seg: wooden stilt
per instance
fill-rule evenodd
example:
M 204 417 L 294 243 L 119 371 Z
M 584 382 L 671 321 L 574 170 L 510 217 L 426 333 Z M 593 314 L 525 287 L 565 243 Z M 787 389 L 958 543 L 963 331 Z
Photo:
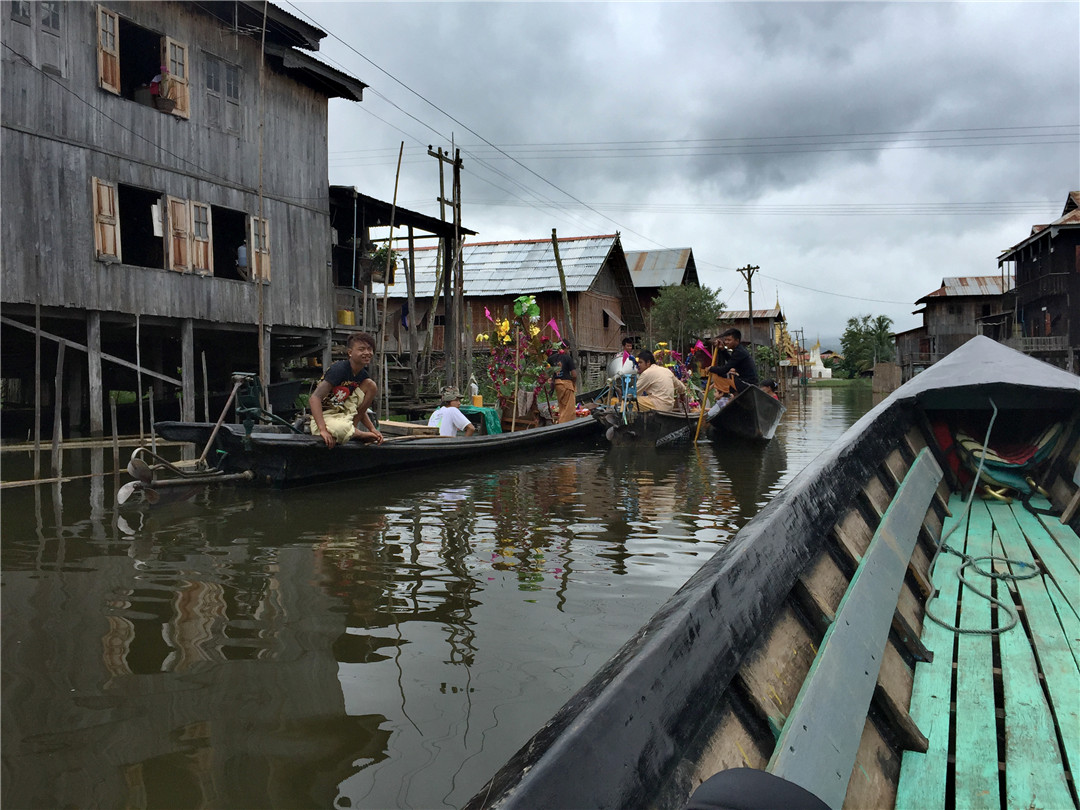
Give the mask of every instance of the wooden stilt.
M 204 421 L 209 422 L 209 392 L 206 358 L 205 351 L 201 353 L 202 367 L 202 373 L 204 409 Z
M 119 472 L 120 468 L 119 453 L 119 444 L 117 424 L 117 399 L 116 392 L 110 391 L 109 400 L 112 431 L 113 463 L 113 467 L 114 473 Z
M 59 476 L 62 466 L 61 440 L 62 436 L 62 409 L 60 401 L 60 394 L 63 383 L 63 370 L 65 347 L 64 343 L 58 344 L 56 372 L 54 384 L 53 403 L 53 410 L 52 469 L 54 476 Z
M 149 407 L 150 427 L 149 434 L 150 432 L 151 448 L 152 452 L 157 453 L 156 438 L 156 434 L 153 427 L 155 421 L 154 408 L 154 391 L 152 385 L 147 391 Z
M 137 399 L 139 418 L 139 433 L 140 443 L 144 440 L 145 434 L 144 427 L 142 397 L 143 396 L 142 379 L 141 347 L 140 328 L 140 316 L 136 313 L 136 333 L 135 331 L 136 353 Z
M 92 311 L 87 314 L 88 383 L 89 393 L 90 430 L 92 438 L 101 438 L 104 433 L 104 419 L 103 408 L 104 400 L 102 370 L 101 343 L 101 313 L 97 311 Z
M 195 421 L 195 382 L 194 341 L 194 319 L 186 318 L 181 321 L 181 374 L 182 386 L 181 417 L 182 421 Z
M 41 371 L 41 325 L 40 304 L 35 304 L 35 369 L 34 376 L 35 398 L 34 437 L 34 478 L 40 478 L 40 453 L 42 392 Z

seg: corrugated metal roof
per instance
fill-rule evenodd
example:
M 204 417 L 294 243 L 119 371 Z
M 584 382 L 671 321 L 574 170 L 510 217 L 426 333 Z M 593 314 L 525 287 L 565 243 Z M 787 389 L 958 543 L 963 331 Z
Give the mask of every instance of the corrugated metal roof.
M 1011 255 L 1041 236 L 1048 228 L 1051 232 L 1051 238 L 1056 235 L 1056 229 L 1063 227 L 1071 228 L 1080 225 L 1080 191 L 1070 191 L 1067 197 L 1062 214 L 1059 218 L 1048 224 L 1040 224 L 1034 225 L 1028 237 L 1002 253 L 998 258 L 999 263 L 1010 260 Z
M 691 248 L 668 248 L 659 250 L 641 251 L 626 251 L 627 262 L 635 288 L 643 288 L 658 287 L 682 284 L 692 253 Z
M 468 296 L 533 294 L 560 290 L 560 281 L 551 240 L 522 241 L 467 244 L 463 247 L 464 291 Z M 619 237 L 610 235 L 558 239 L 559 252 L 568 292 L 582 292 L 589 289 Z M 437 248 L 415 249 L 416 271 L 416 296 L 425 297 L 433 295 L 436 279 Z M 399 271 L 396 284 L 389 287 L 389 297 L 405 298 L 406 290 L 403 274 Z M 383 284 L 372 284 L 372 294 L 383 296 Z
M 1004 290 L 1001 276 L 984 276 L 980 277 L 948 277 L 943 279 L 941 288 L 922 297 L 915 303 L 920 303 L 926 299 L 938 297 L 977 296 L 990 296 L 1002 294 Z
M 740 320 L 749 320 L 750 316 L 749 310 L 725 310 L 722 314 L 719 319 L 722 322 Z M 783 319 L 781 310 L 777 307 L 768 309 L 754 310 L 753 315 L 754 319 Z

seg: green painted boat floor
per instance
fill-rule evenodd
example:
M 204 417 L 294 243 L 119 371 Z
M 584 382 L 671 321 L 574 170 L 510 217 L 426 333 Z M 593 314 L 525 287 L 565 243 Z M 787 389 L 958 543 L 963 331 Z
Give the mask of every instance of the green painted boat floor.
M 984 631 L 1008 625 L 1010 614 L 957 580 L 962 561 L 954 554 L 941 553 L 932 578 L 939 594 L 927 607 L 936 617 L 963 630 L 957 633 L 926 618 L 921 639 L 934 654 L 933 662 L 916 664 L 910 714 L 929 741 L 928 752 L 904 752 L 896 808 L 1079 808 L 1074 778 L 1080 775 L 1080 571 L 1077 564 L 1080 538 L 1054 516 L 1032 514 L 1019 502 L 975 501 L 967 512 L 961 498 L 954 494 L 949 503 L 951 515 L 944 524 L 945 544 L 974 558 L 994 556 L 979 563 L 980 569 L 1019 578 L 991 579 L 965 569 L 965 578 L 980 591 L 991 594 L 1020 618 L 1009 631 L 991 634 Z M 1031 505 L 1046 508 L 1050 504 L 1037 497 Z

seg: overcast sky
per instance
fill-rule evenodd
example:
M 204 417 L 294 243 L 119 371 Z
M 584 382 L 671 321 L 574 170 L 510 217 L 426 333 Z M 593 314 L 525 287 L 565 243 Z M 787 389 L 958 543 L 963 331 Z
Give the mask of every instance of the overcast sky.
M 866 3 L 548 3 L 280 2 L 281 7 L 329 33 L 318 56 L 369 85 L 362 103 L 330 102 L 329 180 L 390 201 L 399 146 L 405 141 L 398 203 L 437 216 L 438 168 L 426 147 L 455 144 L 463 150 L 463 224 L 480 233 L 473 241 L 551 238 L 620 232 L 626 250 L 692 247 L 702 284 L 718 289 L 730 309 L 747 308 L 746 284 L 735 268 L 756 264 L 754 308 L 781 304 L 791 328 L 803 328 L 809 342 L 835 343 L 851 315 L 888 314 L 898 332 L 921 324 L 913 303 L 949 276 L 998 274 L 997 254 L 1060 215 L 1069 190 L 1080 189 L 1080 2 Z

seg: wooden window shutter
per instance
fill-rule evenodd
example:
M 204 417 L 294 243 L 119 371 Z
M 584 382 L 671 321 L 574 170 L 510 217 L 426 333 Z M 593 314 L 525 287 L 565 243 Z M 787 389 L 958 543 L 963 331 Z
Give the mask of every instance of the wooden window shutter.
M 191 266 L 193 271 L 202 275 L 212 275 L 213 271 L 212 231 L 211 210 L 209 204 L 191 201 L 191 242 L 192 246 L 191 257 Z
M 249 219 L 248 234 L 248 244 L 252 247 L 249 251 L 249 263 L 252 269 L 253 278 L 270 281 L 269 223 L 267 219 L 260 219 L 252 215 Z
M 169 85 L 167 97 L 175 101 L 175 106 L 171 113 L 176 116 L 189 119 L 190 113 L 188 50 L 187 46 L 165 36 L 163 44 L 162 64 L 168 68 L 169 76 Z
M 94 177 L 92 181 L 93 189 L 95 250 L 98 259 L 122 261 L 119 222 L 117 206 L 117 185 Z
M 118 15 L 108 10 L 102 6 L 98 6 L 98 42 L 97 49 L 99 80 L 99 85 L 102 89 L 120 95 L 120 65 Z
M 168 263 L 169 269 L 180 272 L 188 272 L 190 268 L 190 214 L 188 200 L 171 197 L 167 197 L 168 241 Z

